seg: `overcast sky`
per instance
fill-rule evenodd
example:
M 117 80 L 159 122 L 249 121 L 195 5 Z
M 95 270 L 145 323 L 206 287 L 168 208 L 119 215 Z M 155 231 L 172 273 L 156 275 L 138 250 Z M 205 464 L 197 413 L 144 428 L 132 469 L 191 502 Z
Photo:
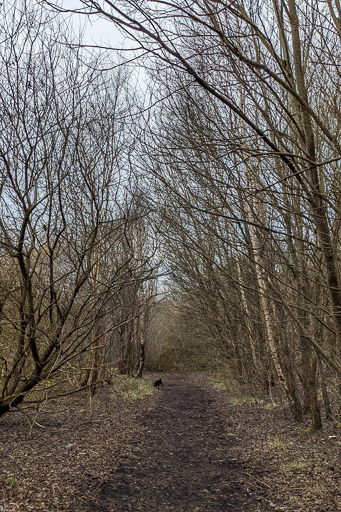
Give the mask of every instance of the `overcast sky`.
M 92 45 L 94 44 L 106 46 L 109 45 L 116 48 L 124 48 L 131 47 L 131 43 L 125 40 L 124 36 L 120 33 L 115 24 L 103 18 L 99 18 L 95 16 L 88 17 L 84 15 L 66 13 L 68 14 L 62 14 L 62 16 L 72 21 L 76 34 L 77 34 L 81 27 L 85 27 L 84 39 L 85 37 L 84 43 Z M 76 8 L 81 8 L 81 2 L 78 0 L 63 0 L 64 6 L 70 9 Z
M 118 29 L 114 23 L 104 18 L 100 18 L 96 16 L 88 16 L 77 14 L 66 13 L 61 15 L 69 21 L 71 20 L 76 37 L 81 30 L 83 33 L 83 44 L 98 46 L 109 47 L 119 50 L 121 49 L 125 51 L 114 53 L 110 59 L 111 63 L 119 63 L 126 62 L 131 70 L 133 70 L 135 79 L 139 86 L 145 91 L 146 78 L 145 69 L 139 65 L 139 59 L 135 60 L 133 52 L 126 51 L 136 47 L 136 43 L 126 38 Z M 64 6 L 70 9 L 80 9 L 82 6 L 80 0 L 63 0 Z

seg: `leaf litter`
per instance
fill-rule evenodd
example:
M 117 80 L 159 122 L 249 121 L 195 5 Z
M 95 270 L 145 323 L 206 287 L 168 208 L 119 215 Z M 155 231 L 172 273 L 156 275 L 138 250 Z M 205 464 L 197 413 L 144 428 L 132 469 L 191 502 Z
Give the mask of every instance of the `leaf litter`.
M 207 377 L 201 374 L 171 373 L 162 376 L 164 388 L 135 401 L 128 401 L 112 387 L 101 388 L 89 408 L 87 395 L 70 396 L 67 400 L 46 403 L 38 413 L 27 407 L 9 414 L 0 419 L 0 512 L 125 512 L 129 511 L 158 512 L 271 512 L 336 512 L 341 510 L 340 434 L 338 427 L 330 423 L 323 432 L 311 434 L 293 422 L 281 407 L 270 407 L 263 403 L 231 403 L 227 394 L 214 389 Z M 160 378 L 159 374 L 147 374 L 146 379 Z

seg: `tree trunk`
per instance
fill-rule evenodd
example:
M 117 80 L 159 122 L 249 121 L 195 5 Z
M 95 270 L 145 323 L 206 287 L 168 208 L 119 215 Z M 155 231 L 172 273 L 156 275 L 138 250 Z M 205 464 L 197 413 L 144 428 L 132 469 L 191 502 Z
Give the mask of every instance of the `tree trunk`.
M 137 378 L 142 378 L 143 368 L 144 370 L 145 358 L 145 318 L 146 312 L 144 308 L 139 318 L 140 319 L 139 340 L 139 358 L 137 374 Z
M 323 366 L 323 362 L 318 354 L 317 353 L 319 371 L 320 375 L 320 380 L 323 399 L 326 416 L 326 420 L 329 421 L 333 420 L 332 410 L 330 402 L 326 383 L 324 370 Z

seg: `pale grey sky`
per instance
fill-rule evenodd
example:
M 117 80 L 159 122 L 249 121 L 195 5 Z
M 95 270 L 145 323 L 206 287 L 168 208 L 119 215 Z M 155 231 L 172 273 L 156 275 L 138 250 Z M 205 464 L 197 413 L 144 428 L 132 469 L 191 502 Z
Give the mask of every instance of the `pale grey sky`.
M 136 43 L 126 38 L 118 29 L 114 23 L 107 19 L 94 16 L 87 16 L 80 14 L 65 13 L 60 15 L 71 21 L 76 35 L 81 31 L 83 35 L 82 40 L 83 44 L 90 45 L 108 47 L 119 50 L 122 49 L 122 52 L 118 52 L 109 59 L 114 64 L 122 63 L 126 62 L 127 64 L 134 73 L 135 79 L 144 92 L 146 79 L 145 69 L 139 65 L 140 61 L 134 58 L 134 52 L 127 51 L 136 47 Z M 69 9 L 78 9 L 82 7 L 80 0 L 60 0 L 62 4 Z
M 114 24 L 114 23 L 104 18 L 99 18 L 95 16 L 91 16 L 91 17 L 79 14 L 72 14 L 69 13 L 60 15 L 71 20 L 76 33 L 82 28 L 85 27 L 84 36 L 84 43 L 91 45 L 102 45 L 104 46 L 109 45 L 116 48 L 127 48 L 131 47 L 131 43 L 125 39 Z M 81 2 L 78 0 L 63 0 L 61 3 L 69 9 L 73 9 L 81 8 Z

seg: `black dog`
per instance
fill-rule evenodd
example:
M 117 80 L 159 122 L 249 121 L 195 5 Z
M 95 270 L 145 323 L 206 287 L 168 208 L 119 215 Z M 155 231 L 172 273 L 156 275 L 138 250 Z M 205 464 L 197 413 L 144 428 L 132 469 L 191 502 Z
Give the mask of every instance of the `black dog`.
M 163 384 L 161 379 L 157 380 L 154 384 L 154 387 L 157 387 L 159 390 L 160 386 L 163 387 Z

